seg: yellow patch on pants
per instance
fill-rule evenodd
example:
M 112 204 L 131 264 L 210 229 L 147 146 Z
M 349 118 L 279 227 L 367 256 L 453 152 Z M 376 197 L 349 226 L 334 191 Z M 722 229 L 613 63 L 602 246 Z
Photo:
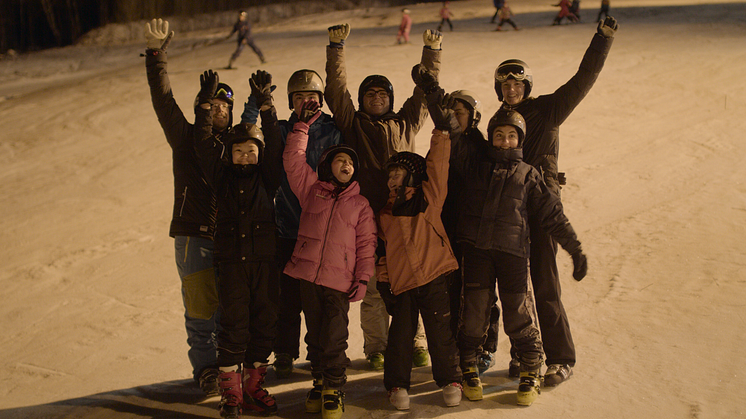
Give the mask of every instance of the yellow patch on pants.
M 182 279 L 182 289 L 187 316 L 194 318 L 205 320 L 210 319 L 216 311 L 219 303 L 215 277 L 215 271 L 211 268 L 188 275 Z

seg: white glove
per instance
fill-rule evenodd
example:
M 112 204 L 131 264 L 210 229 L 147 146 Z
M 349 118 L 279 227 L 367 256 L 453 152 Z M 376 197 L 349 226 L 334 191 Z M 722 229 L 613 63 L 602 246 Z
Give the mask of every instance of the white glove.
M 613 38 L 618 28 L 617 21 L 612 16 L 607 16 L 604 21 L 600 21 L 598 25 L 597 32 L 606 38 Z
M 172 30 L 169 34 L 169 23 L 159 18 L 160 19 L 152 19 L 151 23 L 146 23 L 145 36 L 147 40 L 147 49 L 160 49 L 165 50 L 174 34 Z
M 423 34 L 423 39 L 425 46 L 426 46 L 434 50 L 440 50 L 442 41 L 442 33 L 436 30 L 426 30 Z
M 350 28 L 349 24 L 345 23 L 346 24 L 332 26 L 328 28 L 329 37 L 330 43 L 335 43 L 340 44 L 348 37 L 350 32 Z

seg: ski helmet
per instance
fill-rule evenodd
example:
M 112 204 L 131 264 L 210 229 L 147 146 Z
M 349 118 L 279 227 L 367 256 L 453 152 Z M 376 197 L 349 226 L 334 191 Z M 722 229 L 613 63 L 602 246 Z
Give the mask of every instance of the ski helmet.
M 385 165 L 385 169 L 389 171 L 397 167 L 403 168 L 408 172 L 403 182 L 403 186 L 417 187 L 421 185 L 424 180 L 425 182 L 428 178 L 426 171 L 426 159 L 418 154 L 412 152 L 402 151 L 392 156 Z
M 303 69 L 297 71 L 292 74 L 288 82 L 287 89 L 290 110 L 294 110 L 292 97 L 295 92 L 316 92 L 319 96 L 319 104 L 323 105 L 324 84 L 322 79 L 316 71 L 307 69 Z
M 523 116 L 519 113 L 512 110 L 500 109 L 493 115 L 488 124 L 488 128 L 487 137 L 489 144 L 492 144 L 493 137 L 493 133 L 496 127 L 500 126 L 509 125 L 515 127 L 519 135 L 518 147 L 521 148 L 525 137 L 526 129 L 526 124 Z
M 379 75 L 370 75 L 363 80 L 358 90 L 359 110 L 363 110 L 363 98 L 367 90 L 374 87 L 382 88 L 388 93 L 390 101 L 390 106 L 389 110 L 392 110 L 394 105 L 394 95 L 393 86 L 389 80 L 385 76 Z
M 463 103 L 467 108 L 471 110 L 471 127 L 476 129 L 481 119 L 481 102 L 473 92 L 469 90 L 457 90 L 453 92 L 452 91 L 451 96 Z
M 495 72 L 495 90 L 500 101 L 503 101 L 503 96 L 501 88 L 501 84 L 510 78 L 524 83 L 524 94 L 523 99 L 527 98 L 530 94 L 533 84 L 533 78 L 531 70 L 524 61 L 516 59 L 511 59 L 503 62 L 498 66 Z
M 228 153 L 232 153 L 232 146 L 235 144 L 239 144 L 251 140 L 255 142 L 259 148 L 258 163 L 261 163 L 265 146 L 264 137 L 261 129 L 254 124 L 250 123 L 240 123 L 229 130 L 222 138 L 222 140 L 226 146 Z M 226 157 L 231 155 L 227 154 L 226 153 Z
M 317 173 L 319 180 L 324 181 L 331 182 L 335 179 L 331 168 L 331 164 L 337 154 L 342 153 L 348 154 L 352 158 L 354 171 L 353 175 L 350 181 L 351 182 L 355 180 L 358 174 L 359 164 L 358 156 L 354 149 L 347 145 L 343 144 L 338 144 L 329 147 L 321 154 L 317 168 Z

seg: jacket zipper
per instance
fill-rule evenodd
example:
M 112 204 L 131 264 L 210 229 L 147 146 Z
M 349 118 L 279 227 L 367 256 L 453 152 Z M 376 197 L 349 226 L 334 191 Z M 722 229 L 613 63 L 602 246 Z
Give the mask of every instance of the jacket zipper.
M 322 264 L 324 256 L 324 252 L 328 237 L 329 229 L 331 223 L 331 219 L 333 215 L 334 208 L 338 199 L 338 196 L 335 196 L 332 205 L 329 217 L 327 220 L 325 231 L 324 238 L 321 251 L 321 254 L 319 258 L 319 263 L 316 274 L 314 279 L 314 283 L 318 283 L 319 274 Z
M 180 217 L 184 216 L 183 215 L 183 210 L 185 205 L 187 192 L 188 186 L 185 186 L 183 194 L 183 201 L 180 209 L 179 216 Z

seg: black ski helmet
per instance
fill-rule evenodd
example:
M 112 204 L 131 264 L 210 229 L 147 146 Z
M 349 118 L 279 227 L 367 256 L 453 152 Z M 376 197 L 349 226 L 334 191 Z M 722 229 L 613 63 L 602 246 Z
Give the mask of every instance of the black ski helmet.
M 354 171 L 353 175 L 350 181 L 351 182 L 355 180 L 358 174 L 359 168 L 359 163 L 358 156 L 354 149 L 347 145 L 343 144 L 338 144 L 329 147 L 323 151 L 320 157 L 317 168 L 317 173 L 319 180 L 324 181 L 331 182 L 335 179 L 331 168 L 331 164 L 337 154 L 342 153 L 348 154 L 352 158 Z
M 221 139 L 227 148 L 225 157 L 232 161 L 232 146 L 235 144 L 239 144 L 251 140 L 255 142 L 259 149 L 258 160 L 258 164 L 262 162 L 263 154 L 265 145 L 263 133 L 259 127 L 252 123 L 240 123 L 230 129 Z
M 500 126 L 509 125 L 516 128 L 519 137 L 518 148 L 522 148 L 525 137 L 526 129 L 526 124 L 523 116 L 519 113 L 513 110 L 499 109 L 489 121 L 488 126 L 487 139 L 490 145 L 492 145 L 493 133 L 496 127 Z
M 287 87 L 289 107 L 293 111 L 293 101 L 292 97 L 295 92 L 316 92 L 319 96 L 319 104 L 323 105 L 324 84 L 322 78 L 315 70 L 303 69 L 293 73 L 289 79 Z
M 501 88 L 501 84 L 510 78 L 524 83 L 524 94 L 523 99 L 529 97 L 533 84 L 533 78 L 531 70 L 524 61 L 517 59 L 508 59 L 510 60 L 503 61 L 497 68 L 495 72 L 495 90 L 500 101 L 503 101 L 503 96 Z
M 216 92 L 212 99 L 219 99 L 224 101 L 228 103 L 229 108 L 228 112 L 229 116 L 229 128 L 232 124 L 233 118 L 234 94 L 232 88 L 228 85 L 224 83 L 220 82 L 217 87 Z M 199 94 L 195 99 L 194 107 L 196 108 L 199 104 Z
M 379 75 L 370 75 L 364 79 L 359 88 L 358 92 L 359 110 L 364 112 L 363 103 L 363 98 L 367 90 L 374 87 L 382 88 L 388 93 L 390 101 L 390 112 L 394 107 L 394 95 L 393 86 L 389 80 L 385 76 Z
M 450 94 L 450 95 L 464 104 L 471 112 L 471 127 L 476 128 L 481 120 L 481 102 L 473 92 L 468 90 L 456 90 Z
M 385 165 L 385 169 L 389 171 L 396 167 L 404 168 L 407 172 L 407 174 L 403 182 L 403 186 L 417 187 L 421 185 L 424 180 L 425 182 L 428 178 L 426 171 L 426 159 L 418 154 L 412 152 L 402 151 L 392 156 Z

